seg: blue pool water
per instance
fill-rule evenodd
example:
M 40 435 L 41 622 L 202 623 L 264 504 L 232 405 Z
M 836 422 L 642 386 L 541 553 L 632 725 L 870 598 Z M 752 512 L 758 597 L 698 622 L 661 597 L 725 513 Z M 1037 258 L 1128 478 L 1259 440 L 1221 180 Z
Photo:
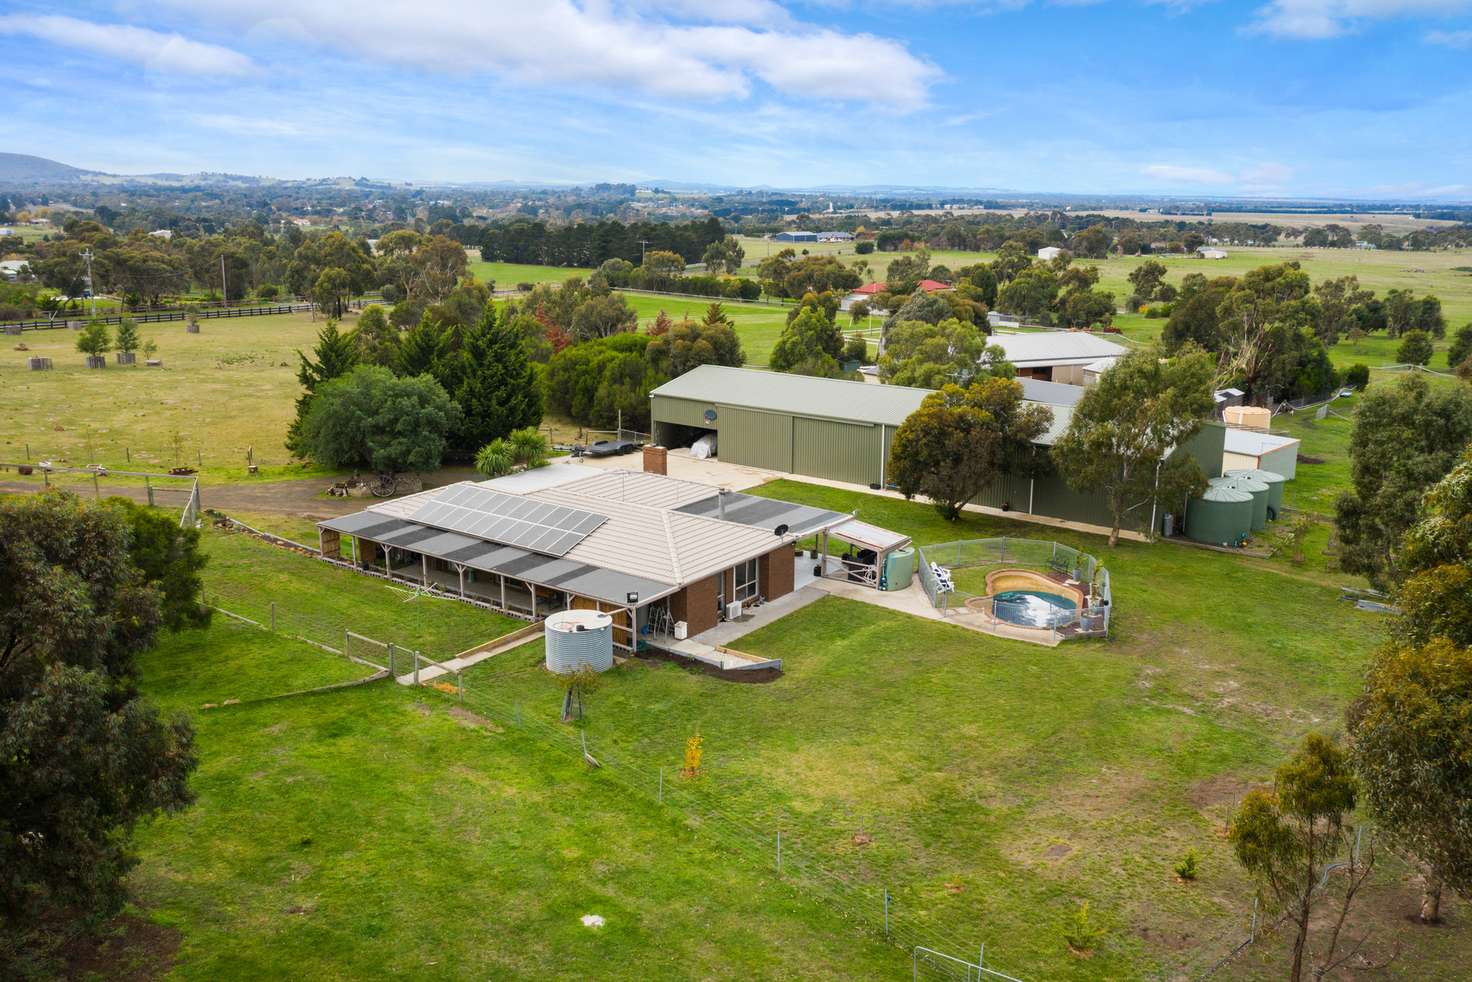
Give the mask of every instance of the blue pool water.
M 1054 593 L 1016 590 L 998 593 L 993 598 L 993 612 L 998 619 L 1023 626 L 1034 627 L 1051 627 L 1064 620 L 1076 610 L 1076 604 L 1072 598 Z

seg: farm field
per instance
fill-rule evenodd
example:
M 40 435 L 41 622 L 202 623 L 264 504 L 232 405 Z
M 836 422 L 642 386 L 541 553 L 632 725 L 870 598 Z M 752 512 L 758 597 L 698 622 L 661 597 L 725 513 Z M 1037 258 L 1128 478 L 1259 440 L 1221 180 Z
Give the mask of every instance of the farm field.
M 1289 247 L 1232 247 L 1226 260 L 1205 260 L 1182 255 L 1126 256 L 1074 260 L 1081 265 L 1097 266 L 1101 272 L 1100 287 L 1113 292 L 1121 303 L 1129 294 L 1128 274 L 1146 259 L 1157 259 L 1169 268 L 1168 282 L 1178 285 L 1185 273 L 1200 272 L 1209 276 L 1240 275 L 1259 266 L 1297 260 L 1316 282 L 1348 275 L 1358 276 L 1361 285 L 1382 294 L 1392 288 L 1412 289 L 1419 295 L 1432 292 L 1441 298 L 1449 327 L 1453 328 L 1472 321 L 1472 250 L 1449 250 L 1433 252 L 1398 252 Z M 882 279 L 891 261 L 905 253 L 877 252 L 858 257 L 851 243 L 789 243 L 785 245 L 815 254 L 837 254 L 844 262 L 867 261 L 871 279 Z M 994 258 L 996 253 L 978 253 L 934 249 L 930 261 L 953 269 Z M 747 266 L 754 268 L 767 253 L 769 245 L 774 253 L 784 245 L 753 237 L 743 237 Z
M 197 467 L 202 457 L 204 476 L 245 481 L 247 448 L 253 448 L 261 479 L 310 474 L 313 469 L 290 460 L 283 444 L 300 388 L 296 377 L 298 349 L 309 350 L 324 322 L 306 313 L 202 322 L 200 334 L 188 334 L 181 322 L 138 325 L 141 338 L 155 340 L 162 368 L 135 366 L 117 366 L 110 355 L 107 369 L 90 371 L 75 348 L 77 333 L 67 330 L 27 331 L 21 339 L 29 351 L 5 350 L 0 370 L 0 455 L 20 457 L 28 443 L 32 457 L 83 467 L 94 461 L 115 468 L 166 470 L 177 464 Z M 26 360 L 31 355 L 50 356 L 55 366 L 52 371 L 30 372 Z
M 890 977 L 910 970 L 903 953 L 874 944 L 880 892 L 890 890 L 897 927 L 958 945 L 987 942 L 988 964 L 1028 979 L 1155 978 L 1197 974 L 1244 936 L 1251 894 L 1219 834 L 1232 806 L 1307 729 L 1336 730 L 1382 620 L 1341 604 L 1333 584 L 1305 568 L 1165 544 L 1104 547 L 1100 539 L 971 514 L 951 525 L 927 505 L 779 480 L 756 493 L 848 511 L 926 543 L 1003 534 L 1055 538 L 1099 555 L 1114 575 L 1114 638 L 1045 649 L 830 597 L 741 639 L 740 649 L 784 660 L 784 676 L 769 685 L 730 684 L 659 661 L 636 660 L 609 674 L 587 699 L 582 730 L 605 768 L 594 773 L 576 762 L 577 729 L 557 722 L 561 692 L 533 642 L 466 671 L 464 706 L 488 721 L 457 715 L 451 697 L 385 685 L 198 714 L 232 684 L 294 656 L 227 621 L 175 638 L 144 662 L 144 687 L 164 704 L 196 711 L 204 754 L 196 808 L 146 828 L 135 884 L 151 917 L 181 932 L 179 978 L 295 973 L 353 975 L 366 964 L 412 969 L 442 958 L 446 975 L 620 974 L 638 958 L 645 977 L 827 975 Z M 363 632 L 407 645 L 435 630 L 491 636 L 500 627 L 437 623 L 461 604 L 405 599 L 384 585 L 242 537 L 210 534 L 207 589 L 265 570 L 269 587 L 374 626 Z M 1393 864 L 1378 879 L 1368 919 L 1406 947 L 1386 978 L 1449 977 L 1472 951 L 1464 931 L 1418 931 L 1400 917 L 1414 906 L 1417 885 Z M 651 799 L 660 766 L 673 786 L 686 738 L 704 737 L 704 777 L 677 801 L 685 818 Z M 1061 937 L 1068 918 L 1084 899 L 1108 934 L 1089 961 L 1070 955 Z M 1230 965 L 1221 978 L 1281 978 L 1272 940 Z M 761 862 L 773 829 L 782 828 L 787 872 L 780 880 Z M 1191 847 L 1202 856 L 1203 876 L 1187 887 L 1170 868 Z M 591 936 L 576 921 L 585 912 L 609 917 L 607 932 Z M 825 904 L 850 903 L 841 919 Z
M 497 290 L 511 290 L 521 283 L 558 283 L 573 277 L 587 277 L 591 269 L 481 261 L 478 250 L 469 250 L 468 270 L 483 282 L 493 282 Z

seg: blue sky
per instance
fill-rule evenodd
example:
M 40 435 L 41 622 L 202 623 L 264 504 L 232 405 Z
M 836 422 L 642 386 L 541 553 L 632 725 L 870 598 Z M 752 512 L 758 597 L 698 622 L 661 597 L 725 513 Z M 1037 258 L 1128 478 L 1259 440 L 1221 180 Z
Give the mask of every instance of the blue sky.
M 113 172 L 213 170 L 286 177 L 357 175 L 417 180 L 685 180 L 752 186 L 899 184 L 1069 192 L 1352 196 L 1472 200 L 1472 0 L 1085 0 L 954 2 L 943 0 L 585 0 L 251 0 L 150 0 L 94 4 L 8 0 L 0 9 L 0 148 Z

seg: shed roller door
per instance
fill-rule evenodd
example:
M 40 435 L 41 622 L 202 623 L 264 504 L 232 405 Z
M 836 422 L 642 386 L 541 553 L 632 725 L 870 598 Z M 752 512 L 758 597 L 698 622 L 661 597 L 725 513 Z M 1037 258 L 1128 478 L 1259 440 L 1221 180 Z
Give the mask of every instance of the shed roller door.
M 882 435 L 880 426 L 799 417 L 794 420 L 793 469 L 796 473 L 859 484 L 877 483 L 881 478 Z

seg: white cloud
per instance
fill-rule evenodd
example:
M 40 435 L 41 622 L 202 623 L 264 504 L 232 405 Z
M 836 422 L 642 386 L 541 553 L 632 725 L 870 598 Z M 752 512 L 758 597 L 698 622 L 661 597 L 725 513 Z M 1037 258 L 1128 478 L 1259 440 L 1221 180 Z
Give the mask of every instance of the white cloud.
M 759 81 L 786 95 L 875 104 L 901 111 L 926 105 L 930 86 L 941 72 L 892 39 L 820 28 L 792 21 L 780 5 L 762 0 L 735 0 L 716 13 L 692 0 L 636 0 L 623 4 L 561 0 L 418 0 L 410 17 L 397 0 L 262 0 L 245 6 L 234 0 L 165 0 L 194 17 L 215 18 L 261 38 L 268 22 L 278 34 L 417 69 L 466 76 L 493 74 L 515 82 L 592 87 L 609 96 L 627 92 L 707 100 L 746 98 Z
M 1169 164 L 1149 164 L 1142 169 L 1145 175 L 1165 182 L 1181 184 L 1209 184 L 1220 185 L 1233 183 L 1234 179 L 1232 175 L 1224 171 L 1206 167 Z
M 21 35 L 134 63 L 153 71 L 172 74 L 241 76 L 252 72 L 255 68 L 249 57 L 224 47 L 190 40 L 176 33 L 166 33 L 120 24 L 98 24 L 66 16 L 8 15 L 0 17 L 0 35 Z
M 196 125 L 240 135 L 267 137 L 294 137 L 303 135 L 308 132 L 306 128 L 296 123 L 284 120 L 251 117 L 233 114 L 193 114 L 188 117 L 189 121 Z
M 1453 48 L 1472 48 L 1472 30 L 1463 30 L 1441 31 L 1430 31 L 1425 36 L 1425 40 L 1430 43 Z
M 1472 10 L 1472 0 L 1272 0 L 1258 10 L 1252 28 L 1255 32 L 1282 38 L 1312 40 L 1336 37 L 1353 31 L 1365 21 L 1410 17 L 1431 17 L 1452 15 Z
M 1142 170 L 1145 175 L 1167 184 L 1208 186 L 1218 188 L 1232 188 L 1243 191 L 1262 191 L 1282 189 L 1295 173 L 1289 166 L 1272 162 L 1262 162 L 1235 172 L 1213 167 L 1164 163 L 1147 164 Z

